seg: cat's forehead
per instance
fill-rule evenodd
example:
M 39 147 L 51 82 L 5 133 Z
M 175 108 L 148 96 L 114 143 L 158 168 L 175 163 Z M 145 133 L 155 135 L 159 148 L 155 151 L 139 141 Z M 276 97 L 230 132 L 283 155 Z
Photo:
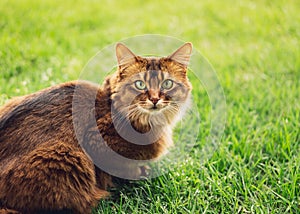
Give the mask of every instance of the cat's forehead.
M 152 81 L 154 80 L 159 82 L 169 78 L 173 79 L 172 75 L 169 74 L 171 73 L 160 71 L 162 70 L 148 70 L 144 72 L 140 72 L 131 79 L 140 79 L 146 82 Z
M 162 64 L 163 64 L 161 58 L 157 57 L 146 57 L 144 58 L 146 62 L 146 70 L 149 71 L 157 71 L 161 70 Z
M 164 57 L 145 57 L 146 65 L 144 71 L 145 71 L 153 76 L 158 75 L 162 72 L 164 77 L 168 77 L 172 76 L 175 78 L 181 78 L 186 76 L 186 68 L 181 65 L 178 63 L 168 58 Z
M 167 57 L 145 57 L 137 56 L 135 62 L 132 63 L 127 66 L 121 67 L 120 73 L 122 77 L 129 78 L 134 79 L 132 78 L 138 77 L 142 75 L 147 74 L 147 77 L 152 76 L 150 77 L 158 76 L 158 75 L 163 78 L 167 78 L 170 77 L 184 80 L 186 77 L 186 68 L 180 64 L 172 60 Z
M 141 57 L 141 58 L 143 62 L 142 64 L 143 68 L 142 70 L 145 71 L 158 71 L 167 72 L 171 74 L 175 72 L 176 71 L 182 71 L 186 69 L 178 63 L 166 57 Z

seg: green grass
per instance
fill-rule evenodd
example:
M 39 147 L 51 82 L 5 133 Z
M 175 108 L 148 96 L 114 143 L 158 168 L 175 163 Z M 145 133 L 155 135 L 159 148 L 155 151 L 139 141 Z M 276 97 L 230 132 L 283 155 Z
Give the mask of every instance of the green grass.
M 201 90 L 194 89 L 194 93 L 199 103 L 203 126 L 196 145 L 189 154 L 188 158 L 175 166 L 169 173 L 152 180 L 129 183 L 113 190 L 114 196 L 111 200 L 101 201 L 95 213 L 300 213 L 300 130 L 300 2 L 296 0 L 248 1 L 172 1 L 100 1 L 15 1 L 1 0 L 0 8 L 0 104 L 4 104 L 11 97 L 27 94 L 52 85 L 77 78 L 82 68 L 93 55 L 104 46 L 134 35 L 149 33 L 155 33 L 173 36 L 193 43 L 209 60 L 216 70 L 226 97 L 227 107 L 226 111 L 227 119 L 225 131 L 218 149 L 205 164 L 200 162 L 201 146 L 205 142 L 210 116 L 210 109 L 206 94 Z

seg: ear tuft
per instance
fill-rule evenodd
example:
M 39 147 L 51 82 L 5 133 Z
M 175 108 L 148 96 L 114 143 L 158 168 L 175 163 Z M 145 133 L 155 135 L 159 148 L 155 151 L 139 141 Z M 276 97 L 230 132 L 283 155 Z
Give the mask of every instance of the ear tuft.
M 192 43 L 188 42 L 189 43 L 186 43 L 179 48 L 172 54 L 167 58 L 169 58 L 187 67 L 189 63 L 191 54 L 192 52 Z
M 117 43 L 116 46 L 116 55 L 118 63 L 119 66 L 126 65 L 126 64 L 135 62 L 136 56 L 132 51 L 123 44 L 121 43 Z

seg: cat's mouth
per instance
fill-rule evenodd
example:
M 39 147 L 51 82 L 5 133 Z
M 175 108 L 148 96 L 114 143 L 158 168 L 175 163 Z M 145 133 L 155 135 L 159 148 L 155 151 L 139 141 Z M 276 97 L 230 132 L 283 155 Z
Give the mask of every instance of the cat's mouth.
M 156 106 L 151 106 L 153 107 L 142 107 L 145 111 L 150 112 L 158 112 L 162 110 L 163 108 L 164 110 L 164 107 L 160 107 L 160 108 Z
M 152 103 L 150 109 L 153 110 L 159 110 L 165 107 L 161 104 L 157 104 L 159 103 L 155 104 L 157 103 L 153 104 Z
M 149 100 L 147 101 L 144 103 L 143 103 L 141 107 L 143 107 L 143 108 L 148 110 L 149 111 L 154 111 L 156 112 L 161 110 L 165 108 L 167 105 L 166 103 L 160 100 L 159 101 L 154 103 Z
M 163 108 L 158 108 L 157 106 L 154 106 L 148 110 L 151 112 L 158 112 Z

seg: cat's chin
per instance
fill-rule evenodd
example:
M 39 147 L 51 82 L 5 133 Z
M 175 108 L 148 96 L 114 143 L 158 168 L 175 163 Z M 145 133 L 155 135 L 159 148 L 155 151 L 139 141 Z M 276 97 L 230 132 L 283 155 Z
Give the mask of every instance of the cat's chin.
M 160 108 L 154 107 L 156 108 L 152 107 L 150 108 L 141 108 L 144 110 L 141 110 L 145 113 L 149 114 L 149 115 L 153 114 L 158 115 L 156 114 L 161 114 L 165 108 L 165 107 Z

